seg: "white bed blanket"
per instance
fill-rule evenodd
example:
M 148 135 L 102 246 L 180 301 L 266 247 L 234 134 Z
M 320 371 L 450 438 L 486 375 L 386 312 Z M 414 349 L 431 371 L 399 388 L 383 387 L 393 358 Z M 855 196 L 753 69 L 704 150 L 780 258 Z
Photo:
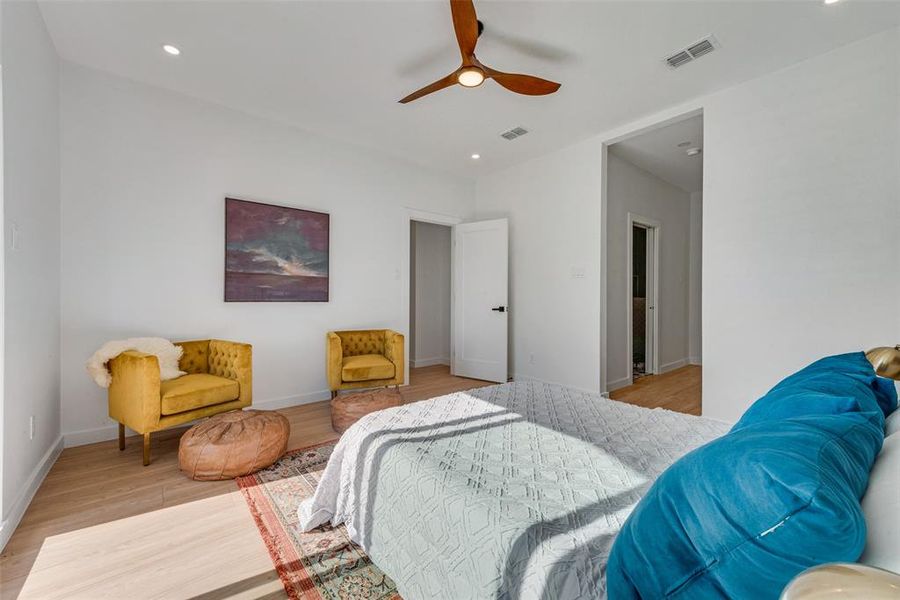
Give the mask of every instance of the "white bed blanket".
M 605 598 L 605 565 L 613 539 L 638 500 L 664 469 L 685 453 L 727 432 L 729 424 L 662 410 L 645 409 L 557 386 L 523 381 L 448 395 L 370 414 L 345 432 L 330 458 L 314 496 L 299 506 L 300 525 L 307 530 L 327 522 L 345 525 L 351 538 L 365 549 L 376 565 L 391 577 L 406 600 L 421 598 Z

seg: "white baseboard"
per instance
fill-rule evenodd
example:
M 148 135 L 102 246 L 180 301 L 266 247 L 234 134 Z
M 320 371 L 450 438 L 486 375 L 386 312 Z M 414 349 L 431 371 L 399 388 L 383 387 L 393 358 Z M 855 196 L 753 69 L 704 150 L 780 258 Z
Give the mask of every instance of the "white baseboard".
M 439 365 L 443 365 L 450 366 L 450 357 L 435 357 L 432 358 L 413 360 L 410 361 L 410 368 L 418 368 Z
M 117 425 L 113 424 L 95 428 L 63 433 L 64 448 L 75 447 L 109 440 L 117 438 Z M 136 433 L 126 428 L 126 435 L 134 435 Z
M 117 439 L 118 435 L 118 425 L 114 423 L 102 427 L 63 433 L 64 444 L 66 448 Z M 312 403 L 330 399 L 331 394 L 328 389 L 296 395 L 254 402 L 251 408 L 266 410 L 273 410 Z M 190 421 L 183 425 L 191 425 Z M 128 430 L 129 435 L 135 433 Z
M 313 392 L 309 392 L 280 398 L 264 400 L 259 402 L 255 402 L 252 408 L 258 408 L 264 410 L 275 410 L 283 408 L 308 404 L 331 399 L 331 391 L 327 389 Z
M 657 374 L 662 374 L 680 368 L 689 364 L 700 364 L 699 358 L 684 358 L 668 363 L 660 365 Z M 607 391 L 613 391 L 633 384 L 633 378 L 631 376 L 607 382 Z
M 688 364 L 693 365 L 702 365 L 702 362 L 701 357 L 697 356 L 692 356 L 687 359 Z
M 633 381 L 632 377 L 626 377 L 615 380 L 607 382 L 607 392 L 611 391 L 632 385 Z
M 47 474 L 63 450 L 63 437 L 59 436 L 47 451 L 36 466 L 31 475 L 14 501 L 8 515 L 7 519 L 0 523 L 0 552 L 5 547 L 24 515 L 34 496 L 44 480 Z
M 658 370 L 659 374 L 662 374 L 682 367 L 688 365 L 688 359 L 684 358 L 675 361 L 660 365 Z

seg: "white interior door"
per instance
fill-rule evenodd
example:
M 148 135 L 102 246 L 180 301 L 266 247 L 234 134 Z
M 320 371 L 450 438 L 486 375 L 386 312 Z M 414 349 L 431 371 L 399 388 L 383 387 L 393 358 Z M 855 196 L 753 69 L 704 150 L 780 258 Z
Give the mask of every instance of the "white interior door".
M 453 353 L 452 368 L 455 375 L 497 382 L 506 382 L 508 375 L 508 223 L 506 218 L 486 221 L 460 224 L 453 227 Z

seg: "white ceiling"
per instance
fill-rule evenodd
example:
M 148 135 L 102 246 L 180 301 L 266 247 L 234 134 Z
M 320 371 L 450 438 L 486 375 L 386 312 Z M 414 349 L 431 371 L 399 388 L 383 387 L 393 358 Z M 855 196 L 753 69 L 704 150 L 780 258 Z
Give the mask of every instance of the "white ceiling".
M 473 176 L 533 157 L 678 103 L 772 71 L 900 23 L 900 3 L 847 0 L 828 7 L 818 0 L 786 2 L 762 1 L 500 2 L 476 1 L 476 9 L 486 28 L 476 52 L 483 63 L 501 70 L 534 74 L 562 82 L 562 90 L 549 97 L 527 97 L 513 94 L 490 82 L 476 89 L 451 88 L 404 106 L 396 100 L 456 69 L 459 61 L 447 1 L 421 1 L 230 2 L 185 0 L 175 2 L 66 0 L 41 2 L 42 13 L 62 58 L 369 147 L 454 174 Z M 677 70 L 669 70 L 661 58 L 712 32 L 722 48 Z M 503 140 L 498 133 L 522 125 L 532 133 L 514 141 Z M 181 47 L 181 57 L 171 57 L 160 50 L 164 42 Z M 475 163 L 469 156 L 477 151 L 483 158 Z
M 703 128 L 702 116 L 698 115 L 642 134 L 611 145 L 609 150 L 626 161 L 687 192 L 697 192 L 702 190 L 703 162 L 703 155 L 688 156 L 686 149 L 693 147 L 703 149 Z M 683 142 L 688 142 L 687 146 L 679 147 Z

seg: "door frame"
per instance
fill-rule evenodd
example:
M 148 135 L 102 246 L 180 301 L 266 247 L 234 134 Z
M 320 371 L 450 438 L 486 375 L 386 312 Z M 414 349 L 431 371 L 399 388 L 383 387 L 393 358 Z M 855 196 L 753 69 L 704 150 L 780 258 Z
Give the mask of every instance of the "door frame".
M 647 271 L 648 280 L 647 284 L 648 294 L 645 319 L 647 323 L 646 330 L 648 334 L 645 339 L 645 374 L 658 374 L 659 368 L 659 268 L 662 225 L 660 221 L 630 212 L 627 214 L 626 251 L 626 273 L 628 294 L 626 304 L 626 348 L 627 364 L 633 364 L 633 294 L 634 290 L 633 271 L 633 228 L 637 226 L 648 230 L 647 243 L 648 248 L 647 259 L 650 267 Z M 633 384 L 633 367 L 628 373 L 628 385 Z
M 704 104 L 700 101 L 694 100 L 659 112 L 614 129 L 600 135 L 599 161 L 600 165 L 600 244 L 600 285 L 599 370 L 598 368 L 600 394 L 608 397 L 608 385 L 607 358 L 609 354 L 608 327 L 609 318 L 607 297 L 608 289 L 608 257 L 607 246 L 609 238 L 608 207 L 609 180 L 608 173 L 608 163 L 609 147 L 619 142 L 698 116 L 704 116 Z M 708 195 L 704 193 L 702 203 L 703 215 L 709 199 Z M 708 189 L 706 184 L 707 170 L 704 168 L 704 192 Z M 706 290 L 704 273 L 701 278 L 701 289 Z M 701 336 L 701 347 L 705 345 L 706 335 Z M 703 256 L 706 252 L 706 244 L 703 244 Z M 704 138 L 706 135 L 706 125 L 704 121 Z M 700 354 L 706 353 L 704 348 Z M 702 256 L 701 262 L 706 263 Z
M 405 241 L 400 272 L 401 292 L 401 308 L 404 315 L 406 325 L 403 333 L 407 340 L 405 351 L 405 370 L 404 385 L 409 385 L 409 371 L 412 358 L 409 351 L 409 333 L 411 329 L 410 308 L 412 290 L 410 279 L 411 255 L 411 241 L 410 230 L 412 222 L 421 222 L 452 227 L 463 222 L 463 218 L 455 216 L 425 211 L 407 207 L 403 219 L 403 233 L 401 237 Z M 451 373 L 453 369 L 454 355 L 453 313 L 454 309 L 454 296 L 452 276 L 453 268 L 452 234 L 450 256 L 451 261 L 450 336 L 450 349 Z

